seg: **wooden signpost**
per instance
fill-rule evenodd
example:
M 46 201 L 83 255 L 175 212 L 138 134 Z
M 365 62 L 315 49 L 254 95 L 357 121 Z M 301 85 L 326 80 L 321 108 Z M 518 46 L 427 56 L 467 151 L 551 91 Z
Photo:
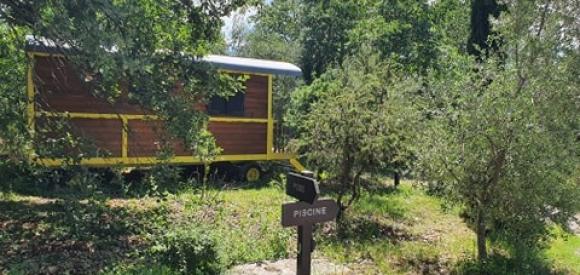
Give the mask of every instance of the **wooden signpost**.
M 318 183 L 314 179 L 299 174 L 293 173 L 288 173 L 287 177 L 286 190 L 286 194 L 295 198 L 301 201 L 307 202 L 311 204 L 318 199 L 319 194 L 319 190 Z
M 314 249 L 313 230 L 313 224 L 330 221 L 335 219 L 338 213 L 338 206 L 334 200 L 318 200 L 319 192 L 318 183 L 312 178 L 293 173 L 289 173 L 287 178 L 286 187 L 286 194 L 300 200 L 299 202 L 284 204 L 282 206 L 282 224 L 284 227 L 293 226 L 298 226 L 298 244 L 297 275 L 311 275 L 311 253 Z

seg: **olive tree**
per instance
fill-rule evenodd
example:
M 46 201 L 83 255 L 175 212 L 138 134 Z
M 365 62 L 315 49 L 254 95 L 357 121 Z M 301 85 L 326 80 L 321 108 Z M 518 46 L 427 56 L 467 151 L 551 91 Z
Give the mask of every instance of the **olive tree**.
M 359 197 L 364 181 L 364 177 L 383 174 L 385 168 L 399 162 L 405 162 L 410 154 L 406 145 L 408 139 L 405 133 L 413 127 L 408 122 L 412 119 L 408 103 L 404 101 L 404 92 L 409 88 L 402 85 L 407 81 L 396 76 L 396 67 L 388 63 L 382 62 L 377 54 L 372 54 L 367 50 L 346 59 L 340 68 L 329 70 L 309 86 L 304 87 L 293 95 L 289 117 L 300 134 L 297 145 L 310 164 L 325 175 L 324 180 L 337 187 L 339 203 L 343 211 Z
M 565 224 L 568 219 L 580 210 L 578 180 L 578 117 L 579 109 L 578 86 L 578 56 L 577 45 L 570 44 L 563 34 L 574 29 L 573 25 L 562 26 L 561 22 L 570 22 L 565 13 L 557 12 L 560 1 L 545 3 L 541 1 L 512 1 L 509 6 L 511 13 L 498 22 L 497 29 L 507 41 L 500 62 L 493 54 L 478 61 L 447 47 L 440 62 L 447 70 L 432 73 L 429 79 L 430 97 L 427 101 L 430 118 L 425 120 L 422 142 L 418 144 L 418 163 L 426 180 L 440 182 L 444 193 L 453 201 L 464 207 L 467 220 L 477 235 L 477 248 L 479 259 L 484 259 L 488 256 L 487 241 L 491 240 L 498 244 L 505 244 L 517 254 L 531 248 L 540 248 L 552 223 Z M 551 5 L 548 9 L 540 4 Z

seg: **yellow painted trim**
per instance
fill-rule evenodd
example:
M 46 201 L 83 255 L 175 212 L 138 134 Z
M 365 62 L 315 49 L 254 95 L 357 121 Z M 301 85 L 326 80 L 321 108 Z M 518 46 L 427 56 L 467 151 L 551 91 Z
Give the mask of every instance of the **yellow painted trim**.
M 51 112 L 41 111 L 35 115 L 38 116 L 60 117 L 73 118 L 96 119 L 115 119 L 138 120 L 157 120 L 162 119 L 156 115 L 144 115 L 122 114 L 93 113 L 67 112 Z M 217 122 L 244 123 L 267 123 L 269 119 L 263 118 L 256 118 L 234 117 L 210 117 L 208 121 Z
M 144 115 L 122 114 L 95 113 L 66 112 L 51 112 L 41 111 L 37 116 L 61 117 L 72 118 L 97 119 L 116 119 L 139 120 L 157 120 L 161 118 L 156 115 Z
M 56 53 L 49 53 L 43 52 L 29 51 L 28 54 L 30 57 L 34 57 L 38 56 L 39 57 L 65 57 L 65 55 L 64 54 Z
M 273 80 L 272 75 L 268 75 L 268 108 L 267 141 L 267 146 L 266 151 L 269 156 L 273 153 L 273 126 L 274 126 L 272 110 L 273 108 Z
M 114 114 L 92 113 L 88 113 L 66 112 L 52 112 L 42 111 L 37 114 L 37 116 L 57 117 L 72 118 L 94 119 L 122 119 L 122 116 L 119 114 Z
M 33 77 L 33 66 L 31 63 L 28 67 L 27 80 L 27 114 L 28 124 L 32 133 L 34 133 L 35 129 L 35 101 Z M 33 62 L 32 60 L 29 62 Z
M 251 77 L 251 75 L 264 76 L 270 76 L 270 74 L 261 73 L 257 73 L 253 72 L 239 70 L 223 69 L 218 69 L 217 71 L 220 73 L 225 73 L 238 74 L 242 74 L 247 75 Z
M 306 170 L 306 169 L 298 160 L 294 158 L 290 158 L 289 161 L 290 163 L 297 172 L 301 172 Z
M 122 157 L 125 158 L 128 156 L 128 120 L 126 117 L 122 117 Z
M 89 166 L 113 166 L 117 165 L 126 166 L 146 166 L 160 163 L 179 164 L 204 164 L 200 158 L 191 156 L 176 156 L 166 160 L 161 160 L 154 157 L 131 157 L 89 158 L 82 159 L 79 164 Z M 266 154 L 251 154 L 247 155 L 218 155 L 212 162 L 235 161 L 254 161 L 277 160 L 286 160 L 290 159 L 294 156 L 290 154 L 273 154 L 269 156 Z M 53 158 L 39 158 L 35 161 L 42 165 L 52 167 L 60 166 L 65 163 L 65 159 Z
M 268 160 L 288 160 L 296 157 L 296 155 L 291 153 L 270 153 L 272 154 L 268 155 Z
M 29 130 L 31 136 L 31 140 L 34 141 L 35 133 L 35 90 L 33 78 L 33 73 L 34 59 L 30 59 L 28 64 L 27 79 L 27 119 Z M 34 144 L 31 144 L 28 154 L 29 159 L 31 159 L 35 156 Z
M 227 122 L 238 123 L 236 122 L 243 123 L 267 123 L 269 119 L 263 118 L 253 118 L 233 117 L 211 117 L 210 116 L 209 121 L 214 122 Z

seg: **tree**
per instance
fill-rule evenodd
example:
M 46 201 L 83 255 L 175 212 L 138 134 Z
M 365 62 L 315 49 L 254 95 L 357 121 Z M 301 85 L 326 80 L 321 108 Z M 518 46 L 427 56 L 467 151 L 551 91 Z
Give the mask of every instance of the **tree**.
M 556 223 L 564 225 L 568 219 L 580 210 L 578 199 L 580 195 L 577 181 L 578 171 L 577 112 L 578 79 L 574 76 L 578 71 L 578 48 L 564 35 L 577 28 L 564 1 L 512 1 L 509 6 L 509 15 L 500 18 L 498 32 L 508 41 L 505 45 L 505 58 L 492 55 L 479 57 L 479 62 L 455 49 L 442 51 L 441 65 L 449 69 L 432 73 L 429 80 L 432 97 L 427 101 L 434 117 L 425 121 L 425 129 L 418 156 L 418 162 L 426 179 L 441 182 L 445 194 L 453 201 L 463 206 L 467 219 L 476 233 L 479 260 L 487 258 L 487 240 L 506 245 L 519 257 L 523 252 L 540 247 L 550 225 Z M 535 29 L 532 36 L 529 29 Z
M 193 108 L 195 102 L 208 100 L 212 95 L 229 96 L 241 88 L 241 84 L 230 77 L 220 74 L 203 62 L 192 62 L 192 60 L 207 53 L 220 43 L 221 18 L 235 8 L 244 4 L 243 0 L 163 1 L 136 0 L 118 1 L 107 0 L 79 1 L 64 1 L 43 0 L 39 1 L 0 1 L 0 29 L 12 40 L 2 39 L 3 44 L 10 49 L 18 48 L 23 58 L 23 38 L 15 37 L 27 34 L 33 35 L 38 39 L 48 39 L 54 42 L 83 76 L 94 95 L 114 101 L 121 95 L 119 82 L 129 83 L 128 96 L 167 120 L 171 133 L 185 141 L 193 151 L 198 153 L 208 151 L 202 148 L 211 143 L 211 137 L 204 129 L 207 123 L 207 116 Z M 12 78 L 9 83 L 1 86 L 0 94 L 9 98 L 8 93 L 15 93 L 7 87 L 26 87 L 22 78 Z M 24 58 L 16 60 L 2 56 L 2 71 L 11 66 L 19 69 Z M 183 88 L 181 93 L 174 93 L 178 81 Z
M 301 56 L 301 65 L 306 83 L 310 83 L 317 77 L 324 73 L 326 69 L 342 63 L 343 59 L 352 53 L 348 44 L 348 31 L 353 28 L 360 16 L 364 5 L 360 5 L 358 1 L 346 0 L 326 0 L 324 1 L 307 1 L 304 5 L 302 42 L 303 46 Z
M 460 1 L 452 0 L 440 0 L 432 3 L 430 10 L 431 31 L 435 41 L 432 46 L 436 52 L 438 46 L 450 46 L 458 49 L 462 52 L 467 52 L 467 46 L 468 42 L 465 38 L 469 37 L 470 27 L 470 6 L 465 4 Z M 437 60 L 435 60 L 433 65 L 437 66 L 438 64 Z
M 301 50 L 300 40 L 302 19 L 303 5 L 300 0 L 275 0 L 270 3 L 258 7 L 256 15 L 252 16 L 250 20 L 252 27 L 245 36 L 243 45 L 234 53 L 241 56 L 284 61 L 294 63 L 298 63 Z
M 0 155 L 11 153 L 11 157 L 16 161 L 18 157 L 25 154 L 27 142 L 30 138 L 26 130 L 26 120 L 23 116 L 26 112 L 26 99 L 25 88 L 26 64 L 26 59 L 24 54 L 21 50 L 24 43 L 24 31 L 20 28 L 9 29 L 6 25 L 0 24 Z
M 406 133 L 411 133 L 413 117 L 403 96 L 407 88 L 402 83 L 408 84 L 401 78 L 396 77 L 397 68 L 381 61 L 378 55 L 370 52 L 370 47 L 360 53 L 347 58 L 340 68 L 329 70 L 309 86 L 304 87 L 293 95 L 290 119 L 296 121 L 300 126 L 299 148 L 311 165 L 319 168 L 319 173 L 325 175 L 324 180 L 338 189 L 338 201 L 342 211 L 346 210 L 359 196 L 366 177 L 382 174 L 384 168 L 398 161 L 405 161 L 410 153 L 406 144 L 410 138 Z

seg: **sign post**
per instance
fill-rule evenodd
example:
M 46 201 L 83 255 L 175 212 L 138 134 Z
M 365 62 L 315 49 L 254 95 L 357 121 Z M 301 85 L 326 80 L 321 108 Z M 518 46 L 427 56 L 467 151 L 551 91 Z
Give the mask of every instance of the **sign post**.
M 319 194 L 319 190 L 318 183 L 313 179 L 299 174 L 293 173 L 289 173 L 287 177 L 286 190 L 286 194 L 295 198 L 300 201 L 304 201 L 313 204 L 318 198 Z
M 304 225 L 298 226 L 298 251 L 299 251 L 297 259 L 297 275 L 311 275 L 311 253 L 314 249 L 313 242 L 313 224 L 306 224 Z
M 298 226 L 298 244 L 297 275 L 311 275 L 311 253 L 313 252 L 315 244 L 313 238 L 313 227 L 315 223 L 320 223 L 330 221 L 335 219 L 338 213 L 338 206 L 334 200 L 318 200 L 319 192 L 318 184 L 314 179 L 293 173 L 289 173 L 287 179 L 286 190 L 286 194 L 298 199 L 300 202 L 282 204 L 282 225 L 285 227 L 294 226 Z

